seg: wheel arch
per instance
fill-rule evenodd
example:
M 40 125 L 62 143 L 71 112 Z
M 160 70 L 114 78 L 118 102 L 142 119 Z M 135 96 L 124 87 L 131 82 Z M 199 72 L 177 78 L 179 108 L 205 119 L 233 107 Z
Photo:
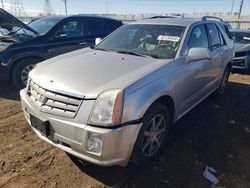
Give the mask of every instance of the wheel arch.
M 33 59 L 40 60 L 42 61 L 46 59 L 46 58 L 40 55 L 38 55 L 32 54 L 34 55 L 29 55 L 25 56 L 17 57 L 14 59 L 12 61 L 10 68 L 10 78 L 12 77 L 12 73 L 14 68 L 17 64 L 19 62 L 25 59 Z
M 143 115 L 143 118 L 147 112 L 148 112 L 151 107 L 158 104 L 162 104 L 162 105 L 166 106 L 170 114 L 171 120 L 171 122 L 172 124 L 175 119 L 175 112 L 176 114 L 175 104 L 173 98 L 169 95 L 164 95 L 157 97 L 147 108 Z

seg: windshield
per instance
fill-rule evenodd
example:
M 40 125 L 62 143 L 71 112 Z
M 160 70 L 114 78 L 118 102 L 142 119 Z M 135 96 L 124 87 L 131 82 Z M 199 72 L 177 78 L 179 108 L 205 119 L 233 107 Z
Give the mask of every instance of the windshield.
M 236 33 L 238 32 L 232 32 L 231 34 L 233 39 L 235 43 L 244 44 L 250 44 L 250 33 L 246 33 L 240 32 Z
M 160 25 L 150 25 L 132 24 L 123 27 L 119 29 L 114 33 L 100 43 L 95 49 L 109 50 L 119 52 L 135 53 L 150 56 L 156 58 L 166 59 L 175 58 L 180 42 L 185 30 L 185 27 L 178 26 Z
M 61 18 L 57 17 L 59 18 L 54 18 L 46 17 L 48 18 L 44 17 L 46 18 L 41 18 L 31 22 L 27 25 L 33 29 L 33 30 L 37 31 L 40 35 L 44 35 L 58 23 L 61 19 Z

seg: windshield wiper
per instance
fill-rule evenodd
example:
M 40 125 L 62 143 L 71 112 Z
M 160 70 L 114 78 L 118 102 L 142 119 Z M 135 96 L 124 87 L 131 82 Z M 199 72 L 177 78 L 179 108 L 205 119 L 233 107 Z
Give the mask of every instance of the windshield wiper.
M 111 50 L 103 48 L 93 48 L 94 50 L 107 51 L 111 51 Z
M 129 51 L 125 51 L 119 50 L 121 51 L 114 51 L 117 53 L 125 54 L 138 56 L 143 57 L 148 57 L 148 55 L 146 55 L 134 52 Z

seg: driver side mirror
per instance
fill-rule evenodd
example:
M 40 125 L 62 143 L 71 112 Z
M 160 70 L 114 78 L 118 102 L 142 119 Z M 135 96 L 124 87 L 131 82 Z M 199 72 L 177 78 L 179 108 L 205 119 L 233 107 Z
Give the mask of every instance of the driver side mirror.
M 187 59 L 189 63 L 190 62 L 195 61 L 208 59 L 208 60 L 210 59 L 209 50 L 206 48 L 191 48 L 188 53 Z
M 95 45 L 98 45 L 102 40 L 102 38 L 96 38 L 95 41 Z
M 67 36 L 67 34 L 63 32 L 56 32 L 55 37 L 57 39 L 66 38 Z

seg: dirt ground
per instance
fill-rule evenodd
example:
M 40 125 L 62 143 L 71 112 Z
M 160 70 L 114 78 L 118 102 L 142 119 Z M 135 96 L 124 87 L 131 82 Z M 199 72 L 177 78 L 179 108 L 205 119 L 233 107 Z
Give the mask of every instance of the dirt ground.
M 127 168 L 115 167 L 100 167 L 90 164 L 84 164 L 78 167 L 63 151 L 51 146 L 38 138 L 28 126 L 22 113 L 18 93 L 9 86 L 5 84 L 0 84 L 0 187 L 140 187 L 203 188 L 209 188 L 211 185 L 202 175 L 206 165 L 210 166 L 218 171 L 217 176 L 220 180 L 220 184 L 228 188 L 250 188 L 250 75 L 234 74 L 230 78 L 230 83 L 225 95 L 221 98 L 210 97 L 200 104 L 177 123 L 173 131 L 167 147 L 158 159 L 144 168 L 139 167 L 129 164 Z

